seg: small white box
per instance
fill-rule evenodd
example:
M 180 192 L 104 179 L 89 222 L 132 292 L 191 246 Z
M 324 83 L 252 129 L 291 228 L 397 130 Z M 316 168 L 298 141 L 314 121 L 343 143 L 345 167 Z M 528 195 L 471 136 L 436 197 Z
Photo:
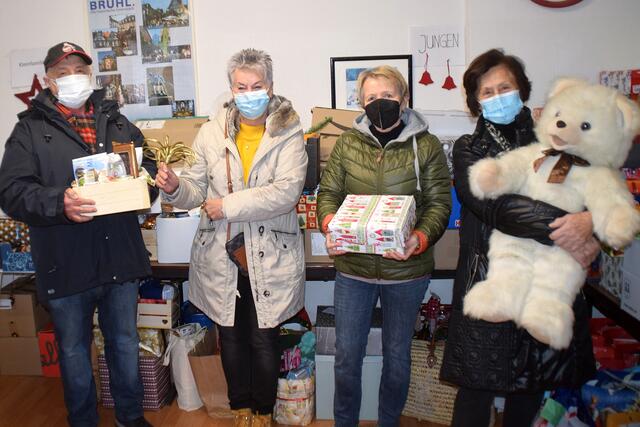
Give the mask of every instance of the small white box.
M 334 370 L 335 356 L 331 355 L 315 355 L 316 367 L 316 419 L 334 419 L 333 406 L 335 380 L 334 379 Z M 383 356 L 365 356 L 362 368 L 362 396 L 359 420 L 377 420 L 378 414 L 378 404 L 379 388 L 382 369 Z
M 640 276 L 635 275 L 629 271 L 623 270 L 622 275 L 622 290 L 620 298 L 620 307 L 640 321 Z
M 169 218 L 157 217 L 156 222 L 157 245 L 158 247 L 157 253 L 158 263 L 188 263 L 190 259 L 190 254 L 193 240 L 197 230 L 200 218 L 196 216 L 186 216 L 178 218 Z

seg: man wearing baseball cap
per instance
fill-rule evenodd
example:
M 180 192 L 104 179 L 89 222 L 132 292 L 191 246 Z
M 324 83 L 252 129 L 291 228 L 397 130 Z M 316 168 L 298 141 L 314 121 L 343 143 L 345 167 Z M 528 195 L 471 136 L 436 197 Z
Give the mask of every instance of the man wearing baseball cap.
M 130 212 L 93 217 L 89 215 L 96 211 L 94 201 L 80 198 L 70 185 L 73 180 L 72 159 L 105 152 L 112 152 L 112 142 L 133 142 L 139 147 L 143 139 L 141 132 L 121 114 L 115 101 L 104 99 L 104 90 L 93 90 L 91 83 L 91 57 L 79 46 L 70 42 L 62 42 L 50 48 L 44 61 L 47 88 L 32 100 L 30 109 L 19 114 L 19 120 L 7 141 L 0 169 L 0 208 L 10 216 L 30 225 L 31 249 L 35 265 L 38 299 L 48 307 L 55 325 L 68 419 L 71 426 L 98 426 L 96 390 L 91 363 L 92 324 L 94 311 L 97 307 L 99 322 L 105 341 L 105 354 L 110 374 L 110 385 L 115 404 L 116 426 L 149 426 L 143 415 L 142 405 L 143 391 L 138 370 L 138 336 L 136 326 L 137 300 L 139 279 L 151 275 L 150 263 L 141 235 L 136 213 Z M 145 157 L 141 165 L 154 177 L 156 170 L 155 163 Z M 158 195 L 154 188 L 151 197 Z

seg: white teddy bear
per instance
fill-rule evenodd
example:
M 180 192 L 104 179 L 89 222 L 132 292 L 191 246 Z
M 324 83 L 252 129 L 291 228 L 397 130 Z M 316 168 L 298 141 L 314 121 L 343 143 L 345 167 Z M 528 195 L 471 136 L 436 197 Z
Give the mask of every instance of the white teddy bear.
M 488 158 L 478 161 L 469 171 L 471 193 L 480 199 L 495 198 L 503 194 L 516 193 L 549 203 L 572 213 L 588 210 L 592 215 L 594 232 L 600 240 L 615 248 L 621 248 L 629 244 L 640 229 L 640 215 L 619 171 L 629 152 L 633 138 L 640 130 L 640 111 L 636 105 L 615 90 L 576 79 L 560 79 L 554 84 L 535 131 L 539 142 L 507 152 L 498 158 Z M 493 322 L 512 320 L 538 340 L 557 349 L 567 348 L 571 340 L 574 319 L 572 304 L 586 278 L 586 272 L 570 254 L 559 247 L 543 245 L 532 239 L 518 238 L 494 230 L 489 241 L 489 266 L 486 280 L 477 283 L 464 297 L 464 313 L 471 317 Z

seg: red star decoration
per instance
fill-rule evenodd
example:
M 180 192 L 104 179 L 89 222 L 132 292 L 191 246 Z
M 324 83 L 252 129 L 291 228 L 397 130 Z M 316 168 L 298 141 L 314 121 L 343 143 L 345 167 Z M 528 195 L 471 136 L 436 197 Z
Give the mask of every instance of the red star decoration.
M 31 105 L 31 99 L 37 95 L 37 93 L 42 92 L 42 87 L 35 73 L 34 75 L 32 83 L 30 90 L 26 92 L 18 93 L 14 94 L 14 96 L 21 100 L 25 104 L 26 104 L 29 109 Z

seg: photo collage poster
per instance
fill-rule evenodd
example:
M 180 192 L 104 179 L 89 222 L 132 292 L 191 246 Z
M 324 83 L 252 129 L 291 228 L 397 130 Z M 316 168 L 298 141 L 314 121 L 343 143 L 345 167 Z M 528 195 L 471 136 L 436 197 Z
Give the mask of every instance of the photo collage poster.
M 194 64 L 192 56 L 192 34 L 189 8 L 191 0 L 89 0 L 88 6 L 91 48 L 96 87 L 106 89 L 106 97 L 118 101 L 121 111 L 130 120 L 175 117 L 189 117 L 195 115 L 195 89 Z

